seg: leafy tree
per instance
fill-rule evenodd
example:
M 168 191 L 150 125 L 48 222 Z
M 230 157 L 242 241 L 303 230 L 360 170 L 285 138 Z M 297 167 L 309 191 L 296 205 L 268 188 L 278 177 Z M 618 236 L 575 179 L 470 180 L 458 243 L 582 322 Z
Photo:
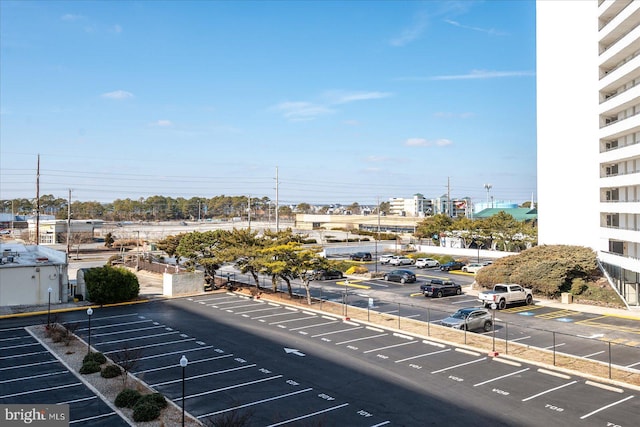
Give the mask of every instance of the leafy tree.
M 360 210 L 360 205 L 356 202 L 354 202 L 345 209 L 355 215 L 356 215 L 360 214 L 361 208 Z
M 115 241 L 111 232 L 108 232 L 105 237 L 105 247 L 110 248 L 114 245 L 113 244 Z
M 207 283 L 212 284 L 215 276 L 215 271 L 219 269 L 224 259 L 221 255 L 224 247 L 224 243 L 228 238 L 229 232 L 225 230 L 211 230 L 213 231 L 199 232 L 197 231 L 185 234 L 181 239 L 176 249 L 176 255 L 188 259 L 188 266 L 194 268 L 198 265 L 202 266 L 205 271 L 205 279 Z
M 262 262 L 263 254 L 259 251 L 269 242 L 266 238 L 259 237 L 257 231 L 252 231 L 248 229 L 236 229 L 234 228 L 232 232 L 225 236 L 225 239 L 221 246 L 221 250 L 218 257 L 223 262 L 235 262 L 235 266 L 244 274 L 251 274 L 255 282 L 257 288 L 260 288 L 258 272 L 262 270 Z
M 182 238 L 185 236 L 185 233 L 182 233 L 178 235 L 171 235 L 157 242 L 157 248 L 165 252 L 169 257 L 175 257 L 177 250 Z M 179 264 L 179 257 L 176 257 L 176 264 Z
M 391 209 L 391 205 L 389 201 L 384 201 L 379 204 L 380 210 L 380 212 L 385 214 L 386 215 L 390 214 Z
M 453 220 L 448 216 L 444 214 L 439 214 L 434 216 L 426 218 L 418 224 L 417 223 L 415 235 L 419 238 L 431 238 L 435 244 L 438 242 L 440 234 L 448 230 L 453 223 Z
M 501 211 L 486 220 L 489 228 L 494 232 L 494 235 L 496 244 L 502 245 L 504 251 L 509 250 L 509 244 L 514 241 L 515 237 L 522 229 L 521 224 L 512 216 L 503 211 Z
M 117 303 L 131 300 L 137 297 L 139 293 L 140 286 L 136 275 L 127 269 L 114 267 L 106 266 L 88 269 L 85 273 L 84 277 L 87 288 L 87 299 L 95 303 L 102 304 Z
M 311 213 L 311 205 L 307 203 L 300 203 L 296 206 L 296 210 L 300 213 L 304 214 L 308 214 Z

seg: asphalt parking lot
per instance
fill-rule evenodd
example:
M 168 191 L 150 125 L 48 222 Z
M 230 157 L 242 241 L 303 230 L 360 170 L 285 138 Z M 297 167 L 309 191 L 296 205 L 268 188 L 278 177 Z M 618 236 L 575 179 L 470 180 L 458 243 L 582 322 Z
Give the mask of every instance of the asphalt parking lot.
M 640 412 L 639 390 L 483 354 L 386 329 L 316 312 L 226 293 L 215 293 L 199 296 L 130 306 L 96 309 L 92 319 L 91 342 L 96 349 L 112 357 L 125 357 L 137 360 L 132 373 L 180 405 L 182 397 L 182 371 L 178 362 L 184 354 L 189 360 L 184 379 L 186 410 L 201 420 L 238 411 L 251 414 L 251 425 L 267 426 L 288 425 L 338 425 L 361 426 L 446 424 L 493 425 L 628 425 Z M 28 323 L 28 319 L 10 319 L 15 325 L 1 331 L 2 373 L 14 371 L 0 384 L 2 403 L 40 402 L 53 403 L 72 402 L 72 419 L 79 425 L 119 425 L 106 422 L 110 409 L 86 392 L 68 397 L 68 390 L 82 389 L 74 375 L 70 373 L 17 324 Z M 84 322 L 83 312 L 73 312 L 64 320 Z M 90 417 L 104 417 L 103 424 L 82 423 Z M 86 340 L 89 331 L 82 323 L 76 332 Z M 15 386 L 6 380 L 20 383 L 20 392 L 13 391 Z M 59 387 L 63 387 L 65 399 L 60 399 Z M 53 380 L 56 375 L 70 380 Z M 48 395 L 40 389 L 51 389 Z
M 70 371 L 30 334 L 22 327 L 0 328 L 0 403 L 5 404 L 69 404 L 70 424 L 77 426 L 128 426 L 129 424 L 120 417 L 115 410 L 102 400 Z

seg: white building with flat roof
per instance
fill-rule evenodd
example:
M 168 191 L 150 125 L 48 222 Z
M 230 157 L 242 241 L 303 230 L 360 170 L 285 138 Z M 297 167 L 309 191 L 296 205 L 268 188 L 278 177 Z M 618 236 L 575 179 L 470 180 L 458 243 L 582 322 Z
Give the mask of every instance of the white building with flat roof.
M 539 1 L 537 5 L 537 121 L 539 220 L 539 244 L 565 244 L 586 246 L 594 249 L 614 285 L 629 305 L 639 306 L 640 276 L 640 2 L 627 0 L 576 1 L 572 0 Z

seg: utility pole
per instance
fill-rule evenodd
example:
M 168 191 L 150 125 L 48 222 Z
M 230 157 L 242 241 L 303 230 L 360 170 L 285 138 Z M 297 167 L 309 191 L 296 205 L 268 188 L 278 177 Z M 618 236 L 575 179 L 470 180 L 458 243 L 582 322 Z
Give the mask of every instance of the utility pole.
M 278 175 L 278 167 L 276 167 L 276 178 L 275 176 L 276 184 L 276 188 L 275 186 L 276 194 L 275 215 L 276 228 L 276 232 L 279 232 L 279 214 L 278 209 L 279 205 L 278 196 L 278 188 L 279 184 Z
M 66 238 L 67 256 L 67 262 L 70 258 L 70 247 L 71 225 L 71 189 L 69 189 L 68 194 L 68 209 L 67 216 L 68 214 L 67 223 L 67 234 Z
M 36 245 L 39 245 L 39 233 L 40 211 L 40 203 L 39 190 L 40 168 L 40 156 L 38 153 L 37 158 L 37 166 L 36 189 L 36 235 L 35 237 Z
M 375 271 L 377 274 L 378 270 L 378 243 L 380 232 L 380 204 L 379 197 L 377 197 L 377 233 L 375 243 Z
M 247 211 L 248 215 L 248 229 L 250 232 L 251 228 L 251 197 L 249 194 L 248 199 L 248 207 Z
M 450 189 L 450 179 L 448 176 L 447 181 L 447 208 L 449 217 L 452 217 L 452 205 Z

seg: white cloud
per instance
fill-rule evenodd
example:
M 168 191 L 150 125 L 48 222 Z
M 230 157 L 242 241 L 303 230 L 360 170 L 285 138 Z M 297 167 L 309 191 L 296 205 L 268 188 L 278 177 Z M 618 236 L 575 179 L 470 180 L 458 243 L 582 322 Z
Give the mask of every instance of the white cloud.
M 515 77 L 532 76 L 536 74 L 530 71 L 496 71 L 476 70 L 472 70 L 469 74 L 456 75 L 452 75 L 434 76 L 429 78 L 429 80 L 458 80 L 481 79 L 491 79 L 496 78 Z
M 390 160 L 390 158 L 386 156 L 380 156 L 370 155 L 365 158 L 365 162 L 372 163 L 376 163 L 385 162 Z
M 535 72 L 531 71 L 495 71 L 473 70 L 467 74 L 453 75 L 431 76 L 412 76 L 396 78 L 395 81 L 432 81 L 455 80 L 489 79 L 498 78 L 523 77 L 535 76 Z
M 157 120 L 151 124 L 152 126 L 161 127 L 168 127 L 173 126 L 173 123 L 169 120 Z
M 357 126 L 361 125 L 361 123 L 360 121 L 351 119 L 352 120 L 344 120 L 342 123 L 349 126 Z
M 310 103 L 310 102 L 288 102 L 283 102 L 272 107 L 271 109 L 282 113 L 283 117 L 291 121 L 305 121 L 312 120 L 319 116 L 331 114 L 335 111 L 322 105 Z
M 84 19 L 84 16 L 80 15 L 72 14 L 66 14 L 61 17 L 61 20 L 66 21 L 70 21 L 70 22 L 79 20 Z
M 461 24 L 459 22 L 447 19 L 444 19 L 444 22 L 457 27 L 474 31 L 486 33 L 490 35 L 500 36 L 504 36 L 508 34 L 494 29 L 493 28 L 489 29 L 478 27 L 469 26 Z
M 426 28 L 428 23 L 428 21 L 426 13 L 418 13 L 414 18 L 413 23 L 401 31 L 400 35 L 393 38 L 388 42 L 391 46 L 401 47 L 419 38 Z
M 120 34 L 123 30 L 121 26 L 117 24 L 115 24 L 110 28 L 110 32 L 117 34 Z
M 424 138 L 410 138 L 405 141 L 405 146 L 419 147 L 440 146 L 444 146 L 451 145 L 452 141 L 445 139 L 440 139 L 433 141 L 428 140 Z
M 335 90 L 325 92 L 324 96 L 330 104 L 343 104 L 357 101 L 366 100 L 386 98 L 392 96 L 392 94 L 387 92 L 383 92 L 371 91 L 367 92 L 357 91 L 356 92 L 340 91 Z
M 123 90 L 116 90 L 116 91 L 105 93 L 101 95 L 101 97 L 109 99 L 121 100 L 124 99 L 132 98 L 135 96 L 131 93 Z

